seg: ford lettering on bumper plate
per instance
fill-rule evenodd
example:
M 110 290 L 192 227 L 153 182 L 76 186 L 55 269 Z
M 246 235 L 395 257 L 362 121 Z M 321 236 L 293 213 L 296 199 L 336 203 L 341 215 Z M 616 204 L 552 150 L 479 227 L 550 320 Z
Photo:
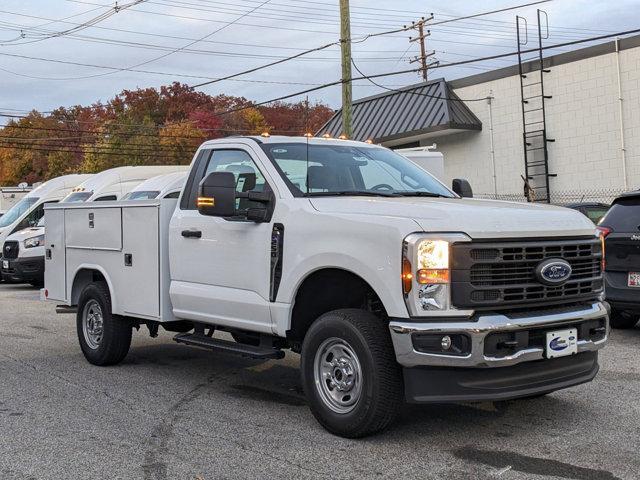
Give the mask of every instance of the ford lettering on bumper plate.
M 545 350 L 547 358 L 553 358 L 571 355 L 577 353 L 577 329 L 569 329 L 563 330 L 547 332 L 546 337 L 546 346 Z

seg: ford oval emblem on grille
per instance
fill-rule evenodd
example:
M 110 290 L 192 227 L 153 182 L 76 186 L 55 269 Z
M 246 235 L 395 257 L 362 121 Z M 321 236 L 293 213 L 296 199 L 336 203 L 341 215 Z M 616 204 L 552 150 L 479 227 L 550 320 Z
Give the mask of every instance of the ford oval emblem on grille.
M 563 284 L 570 278 L 572 271 L 572 267 L 567 261 L 560 259 L 549 259 L 540 263 L 536 268 L 535 273 L 538 280 L 544 284 L 554 286 Z

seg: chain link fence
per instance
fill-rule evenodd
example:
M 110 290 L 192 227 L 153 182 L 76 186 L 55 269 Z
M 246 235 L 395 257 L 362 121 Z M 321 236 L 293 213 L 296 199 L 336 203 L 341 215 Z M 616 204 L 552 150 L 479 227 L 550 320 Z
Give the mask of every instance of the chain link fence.
M 551 203 L 557 205 L 565 205 L 575 203 L 582 203 L 586 202 L 610 204 L 614 199 L 626 191 L 623 189 L 593 189 L 591 190 L 571 190 L 551 192 Z M 473 194 L 477 198 L 491 199 L 516 202 L 527 202 L 527 199 L 523 193 L 514 193 L 512 194 Z

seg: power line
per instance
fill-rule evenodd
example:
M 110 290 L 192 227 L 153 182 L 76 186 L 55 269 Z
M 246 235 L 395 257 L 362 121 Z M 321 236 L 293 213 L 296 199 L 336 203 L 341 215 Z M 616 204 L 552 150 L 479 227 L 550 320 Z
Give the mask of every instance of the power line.
M 368 76 L 363 73 L 352 59 L 352 65 L 360 75 L 374 85 L 388 91 L 398 93 L 407 93 L 413 95 L 426 97 L 430 98 L 441 99 L 446 99 L 450 101 L 466 102 L 483 101 L 487 100 L 488 97 L 477 98 L 471 99 L 467 99 L 453 98 L 447 95 L 447 96 L 429 94 L 408 90 L 408 88 L 414 88 L 417 86 L 410 86 L 403 89 L 397 89 L 389 88 L 378 83 L 373 80 Z
M 419 69 L 409 69 L 406 70 L 356 77 L 344 80 L 340 80 L 328 83 L 312 88 L 261 102 L 253 102 L 248 106 L 233 109 L 222 112 L 214 112 L 218 115 L 222 115 L 260 106 L 270 103 L 287 99 L 340 84 L 344 81 L 362 80 L 363 79 L 369 80 L 373 79 L 416 72 Z M 588 42 L 627 35 L 631 34 L 640 33 L 640 29 L 635 29 L 626 31 L 579 40 L 557 44 L 543 46 L 541 50 L 546 50 Z M 517 55 L 519 52 L 508 52 L 510 53 L 500 54 L 455 62 L 440 64 L 431 68 L 442 68 L 458 66 Z M 527 53 L 538 52 L 541 48 L 533 48 L 531 49 L 523 50 L 519 53 Z
M 22 42 L 7 42 L 0 44 L 4 46 L 9 45 L 17 44 L 21 45 L 30 43 L 34 43 L 48 39 L 59 37 L 72 33 L 83 30 L 103 21 L 118 13 L 131 7 L 147 1 L 148 0 L 135 0 L 127 4 L 121 5 L 116 5 L 109 10 L 81 24 L 69 29 L 52 33 L 41 38 L 34 40 Z M 25 34 L 22 31 L 20 38 L 24 38 Z M 64 18 L 71 18 L 76 15 Z
M 158 138 L 159 134 L 140 132 L 114 132 L 110 131 L 102 132 L 98 130 L 92 130 L 69 128 L 45 127 L 41 127 L 13 124 L 9 124 L 2 127 L 4 132 L 8 129 L 18 129 L 42 131 L 81 133 L 92 135 L 102 135 L 107 134 L 120 136 L 141 137 L 149 137 Z M 201 128 L 195 127 L 202 132 L 231 133 L 249 133 L 254 130 L 245 129 L 213 128 Z M 117 126 L 157 128 L 162 129 L 168 125 L 164 125 L 124 124 L 118 124 L 108 123 L 105 127 Z M 200 136 L 176 135 L 171 135 L 163 134 L 162 136 L 167 138 L 188 139 L 197 139 L 202 137 Z M 0 113 L 0 116 L 6 116 L 12 118 L 28 119 L 28 116 L 8 115 L 4 115 Z M 284 133 L 293 133 L 300 130 L 277 130 Z M 88 121 L 86 122 L 78 121 L 78 123 L 95 123 Z M 99 128 L 104 128 L 104 125 L 100 125 Z

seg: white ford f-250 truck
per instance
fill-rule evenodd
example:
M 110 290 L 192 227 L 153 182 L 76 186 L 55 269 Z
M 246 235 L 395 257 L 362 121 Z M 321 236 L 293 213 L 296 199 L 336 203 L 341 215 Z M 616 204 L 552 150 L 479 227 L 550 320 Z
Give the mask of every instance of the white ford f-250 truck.
M 359 437 L 379 431 L 391 423 L 403 400 L 413 403 L 498 400 L 536 396 L 593 380 L 598 370 L 598 351 L 608 340 L 608 306 L 603 302 L 602 246 L 591 222 L 580 213 L 564 208 L 463 198 L 405 158 L 385 148 L 353 141 L 273 136 L 228 138 L 205 142 L 197 152 L 179 200 L 48 205 L 46 209 L 46 297 L 59 303 L 59 311 L 77 311 L 77 330 L 81 348 L 88 361 L 99 366 L 122 362 L 129 349 L 133 327 L 147 326 L 153 337 L 160 327 L 176 333 L 176 342 L 259 358 L 281 358 L 287 348 L 300 353 L 302 382 L 312 413 L 327 430 L 342 436 Z M 235 341 L 212 335 L 216 330 L 229 332 Z

